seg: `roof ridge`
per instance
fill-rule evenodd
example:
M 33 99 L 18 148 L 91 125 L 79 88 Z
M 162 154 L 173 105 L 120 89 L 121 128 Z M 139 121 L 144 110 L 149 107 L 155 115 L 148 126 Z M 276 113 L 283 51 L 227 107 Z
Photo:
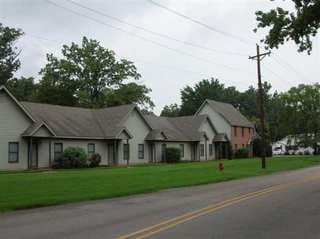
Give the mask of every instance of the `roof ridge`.
M 130 104 L 126 104 L 114 106 L 99 108 L 89 108 L 78 106 L 71 106 L 63 105 L 53 104 L 37 102 L 25 101 L 20 101 L 20 103 L 25 104 L 23 103 L 32 104 L 43 105 L 55 107 L 68 108 L 79 109 L 88 110 L 92 110 L 96 111 L 101 110 L 114 108 L 128 106 L 134 106 L 136 105 L 132 103 Z

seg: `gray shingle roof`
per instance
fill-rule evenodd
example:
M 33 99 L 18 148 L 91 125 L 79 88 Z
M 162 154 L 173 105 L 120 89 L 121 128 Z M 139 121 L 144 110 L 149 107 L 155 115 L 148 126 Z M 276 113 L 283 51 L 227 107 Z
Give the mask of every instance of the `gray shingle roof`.
M 178 141 L 199 141 L 200 137 L 203 135 L 202 132 L 199 132 L 199 129 L 202 123 L 208 119 L 206 115 L 193 116 L 175 117 L 160 117 L 152 115 L 146 115 L 145 117 L 151 127 L 154 131 L 159 134 L 153 133 L 156 135 L 160 134 L 158 133 L 162 131 L 167 138 L 167 140 Z
M 218 113 L 228 122 L 233 126 L 251 127 L 255 127 L 254 126 L 244 115 L 242 115 L 240 111 L 235 108 L 232 104 L 225 103 L 212 100 L 206 100 L 211 108 Z
M 226 134 L 224 133 L 220 133 L 216 134 L 213 140 L 215 142 L 228 142 L 229 140 Z
M 36 125 L 40 122 L 45 122 L 54 132 L 59 137 L 68 137 L 99 138 L 115 138 L 119 132 L 123 129 L 124 120 L 135 107 L 133 104 L 107 108 L 103 109 L 91 109 L 45 104 L 26 102 L 21 102 L 24 106 L 36 120 Z

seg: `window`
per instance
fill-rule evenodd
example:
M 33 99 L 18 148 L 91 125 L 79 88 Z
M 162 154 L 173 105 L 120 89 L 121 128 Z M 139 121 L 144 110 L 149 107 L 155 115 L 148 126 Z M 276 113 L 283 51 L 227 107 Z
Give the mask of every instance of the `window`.
M 129 160 L 129 144 L 123 144 L 123 159 L 127 161 Z
M 95 144 L 91 143 L 89 143 L 88 146 L 88 155 L 89 159 L 94 153 L 95 155 Z
M 248 128 L 249 136 L 251 132 L 251 128 Z
M 209 155 L 212 156 L 213 154 L 213 144 L 209 144 Z
M 140 159 L 144 159 L 144 144 L 139 144 L 138 147 L 138 158 Z
M 244 136 L 244 132 L 245 128 L 243 126 L 242 128 L 242 136 Z
M 234 127 L 234 136 L 237 136 L 237 127 Z
M 63 151 L 63 144 L 61 143 L 54 143 L 54 160 L 56 160 L 62 157 Z
M 180 146 L 181 157 L 184 157 L 184 144 L 180 144 L 179 146 Z
M 204 144 L 200 144 L 200 156 L 203 157 L 204 155 Z
M 8 147 L 9 148 L 8 153 L 8 162 L 11 163 L 15 163 L 19 162 L 19 143 L 17 142 L 9 142 Z
M 239 149 L 238 148 L 236 143 L 235 146 L 235 150 Z
M 245 148 L 245 144 L 242 144 L 242 148 Z

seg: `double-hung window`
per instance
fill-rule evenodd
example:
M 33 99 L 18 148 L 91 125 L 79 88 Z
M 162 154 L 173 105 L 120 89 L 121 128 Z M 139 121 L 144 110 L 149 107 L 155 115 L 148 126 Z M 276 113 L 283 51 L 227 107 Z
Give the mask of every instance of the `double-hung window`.
M 129 159 L 129 144 L 123 144 L 123 159 L 126 161 L 130 160 Z
M 88 155 L 89 159 L 94 153 L 95 155 L 95 144 L 93 143 L 89 143 L 88 146 Z
M 15 163 L 19 162 L 19 143 L 17 142 L 9 142 L 8 147 L 9 148 L 8 153 L 8 162 L 11 163 Z
M 63 154 L 63 144 L 61 143 L 54 143 L 54 160 L 57 160 L 61 158 Z
M 184 144 L 180 144 L 181 157 L 183 158 L 184 156 Z
M 144 159 L 144 144 L 139 144 L 138 147 L 138 158 L 140 159 Z
M 204 155 L 204 144 L 200 144 L 200 156 L 203 157 Z

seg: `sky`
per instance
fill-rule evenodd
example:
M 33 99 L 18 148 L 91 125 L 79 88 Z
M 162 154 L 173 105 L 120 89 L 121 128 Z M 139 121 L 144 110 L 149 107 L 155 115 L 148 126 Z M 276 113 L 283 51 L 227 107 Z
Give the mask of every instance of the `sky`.
M 147 0 L 73 0 L 73 1 L 112 17 L 120 19 L 123 23 L 77 6 L 66 0 L 0 0 L 0 22 L 7 26 L 20 28 L 26 33 L 16 44 L 22 50 L 20 56 L 21 68 L 15 75 L 20 76 L 33 76 L 38 81 L 41 77 L 39 73 L 40 69 L 46 65 L 46 53 L 52 53 L 61 58 L 61 46 L 73 42 L 80 43 L 83 36 L 97 40 L 105 47 L 114 51 L 119 58 L 125 58 L 134 62 L 142 76 L 139 82 L 152 89 L 150 96 L 155 104 L 154 113 L 160 113 L 164 105 L 175 103 L 180 103 L 180 90 L 187 86 L 192 86 L 201 80 L 213 77 L 218 79 L 227 86 L 234 86 L 241 91 L 246 90 L 250 85 L 257 85 L 256 62 L 248 59 L 249 55 L 255 55 L 256 48 L 255 44 L 265 35 L 264 29 L 255 34 L 253 30 L 256 26 L 255 13 L 258 9 L 265 11 L 280 5 L 288 10 L 293 9 L 292 1 L 247 0 L 154 0 L 154 1 L 208 25 L 215 30 L 209 29 L 156 6 Z M 262 65 L 262 79 L 272 84 L 274 91 L 284 91 L 293 86 L 303 83 L 307 84 L 319 82 L 320 68 L 320 39 L 319 34 L 314 40 L 312 55 L 297 52 L 297 46 L 290 42 L 286 45 L 272 51 L 271 56 L 264 59 Z M 168 36 L 180 41 L 172 40 L 141 30 L 142 28 Z M 182 43 L 186 42 L 201 46 L 195 47 Z

